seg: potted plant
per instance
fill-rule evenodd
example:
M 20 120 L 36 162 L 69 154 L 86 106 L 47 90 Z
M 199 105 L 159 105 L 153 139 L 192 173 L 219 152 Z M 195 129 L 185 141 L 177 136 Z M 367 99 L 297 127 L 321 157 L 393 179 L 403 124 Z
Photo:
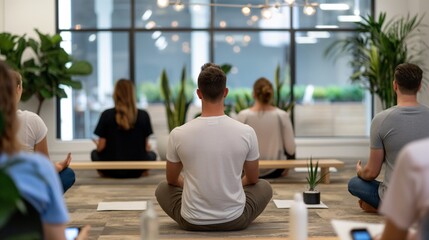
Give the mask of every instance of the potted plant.
M 82 89 L 81 81 L 71 79 L 77 75 L 81 76 L 88 75 L 92 72 L 92 67 L 90 63 L 86 61 L 79 61 L 72 58 L 61 46 L 62 38 L 59 34 L 51 35 L 41 33 L 36 29 L 39 40 L 30 38 L 26 41 L 25 36 L 18 36 L 7 33 L 0 33 L 0 54 L 6 58 L 6 61 L 11 67 L 20 72 L 23 78 L 23 89 L 22 100 L 27 102 L 34 94 L 38 101 L 37 113 L 39 114 L 43 103 L 46 99 L 50 99 L 54 97 L 62 98 L 66 98 L 67 96 L 62 86 L 68 86 L 74 89 Z M 33 55 L 29 59 L 23 60 L 23 52 L 28 49 L 32 49 Z
M 308 175 L 306 178 L 308 185 L 308 190 L 303 192 L 303 199 L 306 204 L 320 204 L 320 191 L 316 190 L 317 185 L 322 181 L 325 176 L 318 173 L 318 164 L 319 164 L 318 160 L 314 166 L 313 161 L 311 157 L 310 158 L 309 163 L 307 163 L 307 171 Z
M 160 77 L 161 87 L 161 91 L 164 101 L 169 131 L 170 132 L 176 127 L 182 125 L 186 122 L 186 116 L 190 105 L 193 99 L 193 96 L 187 98 L 186 89 L 186 68 L 185 65 L 182 69 L 180 83 L 178 91 L 177 96 L 174 97 L 170 88 L 169 81 L 165 68 L 162 72 Z
M 412 17 L 408 16 L 386 22 L 386 13 L 380 13 L 378 20 L 371 16 L 364 18 L 362 22 L 356 23 L 359 34 L 335 42 L 325 50 L 325 56 L 337 56 L 343 53 L 349 54 L 352 57 L 349 63 L 352 68 L 353 73 L 350 77 L 351 81 L 358 83 L 368 89 L 372 95 L 377 95 L 380 99 L 384 109 L 396 105 L 396 99 L 393 87 L 394 70 L 397 65 L 406 62 L 414 62 L 418 63 L 422 58 L 422 52 L 427 50 L 427 46 L 419 36 L 423 34 L 420 30 L 423 17 L 416 15 Z

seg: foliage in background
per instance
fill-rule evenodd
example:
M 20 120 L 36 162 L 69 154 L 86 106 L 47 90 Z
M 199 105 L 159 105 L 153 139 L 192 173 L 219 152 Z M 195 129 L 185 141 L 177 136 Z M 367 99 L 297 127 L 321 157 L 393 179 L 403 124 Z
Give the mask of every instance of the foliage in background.
M 292 98 L 291 94 L 289 92 L 283 99 L 282 96 L 282 89 L 286 81 L 284 79 L 283 82 L 280 78 L 280 65 L 278 64 L 276 68 L 274 77 L 275 91 L 275 106 L 287 112 L 292 111 L 295 103 Z
M 43 103 L 46 99 L 50 99 L 54 97 L 63 98 L 67 96 L 62 86 L 68 86 L 74 89 L 81 89 L 82 85 L 80 81 L 71 79 L 75 76 L 82 76 L 91 74 L 92 70 L 91 64 L 86 61 L 79 61 L 72 58 L 61 46 L 62 38 L 59 34 L 51 35 L 42 33 L 35 29 L 39 39 L 37 40 L 30 38 L 26 41 L 25 35 L 21 36 L 13 35 L 9 33 L 0 33 L 0 54 L 6 58 L 6 62 L 14 69 L 20 72 L 23 78 L 23 89 L 22 100 L 27 102 L 34 94 L 38 101 L 37 113 L 39 114 Z M 31 57 L 25 61 L 22 54 L 28 49 L 32 49 Z
M 335 42 L 324 51 L 327 56 L 337 56 L 344 53 L 350 54 L 353 58 L 349 63 L 353 69 L 353 73 L 350 78 L 353 82 L 357 82 L 369 90 L 372 94 L 376 94 L 380 99 L 384 109 L 396 105 L 396 99 L 392 83 L 394 76 L 394 70 L 397 65 L 406 62 L 412 62 L 417 63 L 421 60 L 422 54 L 427 49 L 427 45 L 419 37 L 423 34 L 420 30 L 423 17 L 416 15 L 412 17 L 408 16 L 386 22 L 386 13 L 380 13 L 378 20 L 371 16 L 364 18 L 362 22 L 356 23 L 359 34 Z
M 186 117 L 189 107 L 189 106 L 193 99 L 193 95 L 187 99 L 186 92 L 186 69 L 185 65 L 182 69 L 180 83 L 177 96 L 172 96 L 172 91 L 169 84 L 169 80 L 165 69 L 162 71 L 160 79 L 161 91 L 164 101 L 169 131 L 171 131 L 176 127 L 182 125 L 186 122 Z

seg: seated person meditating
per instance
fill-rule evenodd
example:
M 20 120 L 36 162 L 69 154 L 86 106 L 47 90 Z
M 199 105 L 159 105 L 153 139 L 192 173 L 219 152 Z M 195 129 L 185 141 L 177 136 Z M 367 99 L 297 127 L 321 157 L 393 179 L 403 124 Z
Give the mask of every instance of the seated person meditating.
M 415 141 L 405 146 L 398 156 L 392 175 L 389 187 L 387 191 L 380 207 L 380 213 L 386 217 L 386 221 L 384 231 L 380 240 L 429 239 L 429 163 L 428 159 L 429 153 L 429 138 L 426 139 Z
M 429 122 L 429 108 L 420 104 L 417 100 L 417 93 L 421 88 L 421 84 L 423 71 L 416 65 L 408 63 L 404 63 L 397 66 L 394 73 L 393 88 L 396 94 L 398 104 L 377 114 L 372 121 L 370 133 L 370 156 L 364 168 L 359 160 L 356 166 L 357 176 L 352 178 L 348 184 L 348 189 L 351 194 L 359 198 L 359 205 L 364 211 L 371 212 L 377 212 L 380 203 L 383 199 L 385 191 L 388 189 L 391 176 L 399 151 L 408 143 L 412 141 L 429 137 L 429 127 L 426 126 Z M 384 162 L 385 166 L 385 171 L 383 183 L 376 180 L 380 173 Z
M 295 154 L 296 146 L 294 137 L 294 133 L 291 121 L 288 113 L 272 105 L 274 92 L 272 85 L 268 79 L 264 78 L 260 78 L 253 84 L 253 96 L 255 100 L 254 105 L 250 108 L 240 111 L 237 116 L 237 120 L 249 125 L 255 130 L 259 144 L 260 159 L 269 160 L 280 160 L 287 159 L 287 155 L 291 156 Z M 287 169 L 260 169 L 260 178 L 275 178 L 287 175 Z
M 96 150 L 92 151 L 91 156 L 92 161 L 145 161 L 156 160 L 156 154 L 150 150 L 150 146 L 148 142 L 148 138 L 153 132 L 149 115 L 146 111 L 137 109 L 136 104 L 136 97 L 134 85 L 130 80 L 121 79 L 116 82 L 113 96 L 115 107 L 104 111 L 101 115 L 98 123 L 94 132 L 100 138 L 94 142 L 98 145 Z M 99 174 L 104 177 L 121 178 L 139 178 L 147 170 L 98 170 Z
M 48 240 L 66 240 L 65 232 L 66 226 L 69 220 L 68 213 L 63 196 L 63 192 L 58 175 L 52 164 L 47 164 L 49 161 L 46 156 L 41 154 L 24 152 L 17 138 L 18 125 L 16 100 L 17 96 L 16 90 L 17 84 L 11 71 L 3 61 L 0 61 L 0 108 L 1 120 L 0 127 L 0 168 L 6 169 L 6 174 L 12 179 L 19 193 L 21 198 L 33 207 L 39 214 L 42 225 L 43 239 Z M 89 230 L 89 226 L 85 226 L 77 240 L 86 239 Z M 4 193 L 6 181 L 0 182 L 0 195 Z M 19 225 L 24 231 L 31 226 Z M 0 235 L 5 232 L 0 228 Z M 4 239 L 5 235 L 0 237 Z M 10 239 L 14 238 L 9 235 Z M 7 223 L 8 219 L 4 219 Z M 6 231 L 10 231 L 10 227 Z
M 197 231 L 228 231 L 245 229 L 265 208 L 272 197 L 272 188 L 266 180 L 259 179 L 258 162 L 259 155 L 257 138 L 253 129 L 249 126 L 241 123 L 224 114 L 224 100 L 228 93 L 226 86 L 226 76 L 218 65 L 208 63 L 203 66 L 198 78 L 197 96 L 202 100 L 202 115 L 179 127 L 174 128 L 170 134 L 167 150 L 166 181 L 159 183 L 155 193 L 158 202 L 161 207 L 182 229 Z
M 19 122 L 19 126 L 17 134 L 18 139 L 21 144 L 23 150 L 27 152 L 38 152 L 43 154 L 49 158 L 49 153 L 47 141 L 47 135 L 48 129 L 44 122 L 39 115 L 29 111 L 23 111 L 19 109 L 17 111 L 17 118 Z M 75 173 L 69 166 L 72 159 L 71 157 L 71 153 L 68 153 L 66 159 L 60 162 L 53 163 L 57 172 L 58 172 L 62 185 L 64 193 L 75 183 Z M 15 79 L 17 86 L 16 91 L 17 103 L 19 103 L 23 91 L 21 75 L 15 71 L 11 71 L 11 76 Z

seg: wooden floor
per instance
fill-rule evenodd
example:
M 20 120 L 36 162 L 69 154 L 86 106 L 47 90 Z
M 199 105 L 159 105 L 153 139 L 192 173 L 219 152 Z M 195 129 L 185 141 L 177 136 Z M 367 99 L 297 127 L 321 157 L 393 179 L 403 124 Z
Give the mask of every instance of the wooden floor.
M 165 172 L 161 170 L 151 170 L 149 176 L 138 179 L 111 179 L 101 178 L 92 170 L 77 170 L 77 182 L 65 195 L 71 218 L 70 226 L 81 226 L 87 224 L 91 224 L 90 239 L 112 240 L 117 239 L 132 239 L 139 240 L 139 227 L 141 211 L 120 211 L 96 212 L 97 204 L 102 201 L 134 201 L 153 200 L 158 214 L 160 225 L 160 239 L 226 239 L 230 238 L 253 239 L 287 239 L 288 235 L 289 214 L 287 209 L 277 209 L 272 200 L 264 211 L 246 230 L 235 232 L 190 232 L 179 229 L 174 221 L 165 214 L 156 202 L 154 195 L 155 188 L 159 182 L 165 179 Z M 375 214 L 363 213 L 357 205 L 357 199 L 351 196 L 347 190 L 347 182 L 349 178 L 355 175 L 355 160 L 347 159 L 340 159 L 345 161 L 345 167 L 331 174 L 331 184 L 319 184 L 319 189 L 322 193 L 321 199 L 330 209 L 309 209 L 309 236 L 315 239 L 335 239 L 335 233 L 330 223 L 330 219 L 337 219 L 361 221 L 376 223 L 383 222 L 383 218 Z M 294 192 L 302 192 L 306 187 L 304 173 L 291 170 L 288 176 L 270 181 L 274 191 L 273 199 L 292 199 Z

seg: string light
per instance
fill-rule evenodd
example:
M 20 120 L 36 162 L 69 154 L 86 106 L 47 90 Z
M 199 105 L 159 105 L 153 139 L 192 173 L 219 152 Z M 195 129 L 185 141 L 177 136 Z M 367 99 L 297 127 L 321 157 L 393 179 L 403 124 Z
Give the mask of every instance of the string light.
M 158 7 L 163 8 L 164 8 L 168 7 L 170 3 L 169 0 L 157 0 L 157 3 Z
M 265 7 L 261 9 L 261 16 L 265 19 L 267 20 L 272 18 L 272 12 L 270 8 L 266 7 Z
M 312 5 L 305 5 L 303 8 L 303 13 L 310 16 L 314 14 L 315 14 L 316 10 L 315 9 Z
M 250 4 L 249 4 L 245 6 L 243 6 L 242 10 L 241 10 L 244 16 L 248 16 L 252 13 L 251 12 Z
M 200 8 L 203 6 L 212 7 L 220 7 L 241 8 L 241 11 L 244 16 L 250 16 L 253 9 L 261 9 L 261 14 L 264 19 L 270 19 L 273 14 L 271 10 L 273 8 L 279 9 L 285 6 L 302 6 L 304 14 L 309 15 L 315 14 L 316 8 L 320 5 L 317 3 L 308 3 L 309 0 L 305 0 L 304 4 L 298 3 L 294 0 L 284 0 L 284 3 L 277 0 L 273 3 L 270 3 L 270 0 L 266 0 L 260 4 L 251 4 L 247 3 L 245 4 L 223 3 L 206 3 L 188 2 L 186 3 L 180 0 L 176 0 L 172 1 L 168 0 L 157 0 L 157 4 L 160 8 L 164 8 L 170 5 L 173 5 L 176 11 L 181 11 L 186 5 Z

